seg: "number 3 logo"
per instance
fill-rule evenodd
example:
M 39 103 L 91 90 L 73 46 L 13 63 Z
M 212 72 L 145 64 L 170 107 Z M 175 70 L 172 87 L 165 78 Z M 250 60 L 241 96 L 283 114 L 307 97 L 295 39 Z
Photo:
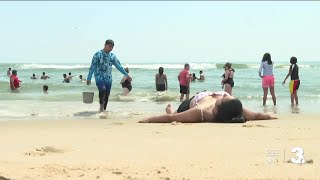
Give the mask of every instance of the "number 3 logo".
M 291 150 L 292 153 L 296 153 L 297 158 L 291 158 L 291 162 L 295 164 L 300 164 L 305 163 L 305 158 L 303 157 L 304 151 L 301 147 L 296 147 Z

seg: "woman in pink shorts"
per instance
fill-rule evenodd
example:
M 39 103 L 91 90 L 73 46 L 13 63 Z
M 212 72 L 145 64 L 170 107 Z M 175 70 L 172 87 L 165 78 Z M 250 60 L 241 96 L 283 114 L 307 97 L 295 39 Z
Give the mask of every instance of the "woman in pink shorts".
M 270 89 L 270 93 L 272 96 L 273 104 L 276 105 L 276 99 L 274 89 L 274 78 L 275 80 L 273 73 L 273 63 L 271 59 L 271 55 L 269 53 L 265 53 L 262 59 L 261 64 L 259 70 L 259 75 L 262 79 L 263 97 L 263 104 L 265 107 L 268 93 L 268 88 Z

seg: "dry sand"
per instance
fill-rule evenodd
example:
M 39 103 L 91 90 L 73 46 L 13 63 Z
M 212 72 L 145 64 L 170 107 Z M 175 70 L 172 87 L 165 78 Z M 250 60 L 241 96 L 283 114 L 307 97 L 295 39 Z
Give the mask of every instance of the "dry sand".
M 317 115 L 290 114 L 281 116 L 279 120 L 248 122 L 244 124 L 217 124 L 213 123 L 193 124 L 143 124 L 135 123 L 142 118 L 138 115 L 128 118 L 124 118 L 89 120 L 42 120 L 6 121 L 0 122 L 0 175 L 0 179 L 96 179 L 138 179 L 189 180 L 211 179 L 320 179 L 320 121 Z M 285 162 L 296 155 L 290 152 L 292 148 L 298 146 L 304 149 L 304 156 L 307 160 L 312 159 L 313 163 L 299 165 Z M 272 157 L 274 162 L 268 163 L 268 157 Z M 268 154 L 272 150 L 280 154 Z

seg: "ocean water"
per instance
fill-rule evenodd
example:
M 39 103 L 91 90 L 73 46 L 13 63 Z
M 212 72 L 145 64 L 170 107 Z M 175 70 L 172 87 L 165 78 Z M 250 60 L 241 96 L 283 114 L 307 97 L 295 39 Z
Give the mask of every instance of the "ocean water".
M 0 119 L 34 117 L 49 117 L 53 118 L 68 117 L 95 117 L 93 112 L 98 109 L 98 92 L 94 80 L 90 86 L 80 81 L 78 76 L 81 74 L 86 78 L 90 64 L 0 64 Z M 241 62 L 233 63 L 233 67 L 235 71 L 233 95 L 242 100 L 243 105 L 258 111 L 270 111 L 276 113 L 318 113 L 317 107 L 320 105 L 320 76 L 319 72 L 320 66 L 320 62 L 298 62 L 301 84 L 298 92 L 300 104 L 298 109 L 292 109 L 290 106 L 290 96 L 288 86 L 290 79 L 288 79 L 286 85 L 282 86 L 282 82 L 288 72 L 289 66 L 289 62 L 275 62 L 274 75 L 275 73 L 275 90 L 277 98 L 277 106 L 273 107 L 270 94 L 267 101 L 267 107 L 262 107 L 262 96 L 261 79 L 258 75 L 259 61 L 255 62 Z M 178 74 L 183 67 L 183 63 L 161 64 L 127 64 L 123 63 L 122 66 L 130 68 L 130 74 L 133 78 L 132 84 L 133 88 L 129 96 L 125 97 L 121 96 L 122 89 L 120 83 L 122 75 L 117 69 L 113 68 L 113 84 L 108 107 L 108 111 L 116 116 L 125 117 L 136 114 L 145 114 L 162 113 L 167 103 L 170 103 L 177 107 L 179 104 L 179 84 L 177 78 Z M 190 89 L 192 95 L 200 91 L 207 90 L 213 91 L 222 90 L 220 83 L 224 63 L 190 63 L 190 73 L 194 73 L 199 77 L 199 71 L 203 70 L 206 77 L 205 82 L 192 82 Z M 165 93 L 157 93 L 155 90 L 155 76 L 160 66 L 164 67 L 164 72 L 168 78 L 168 91 Z M 9 79 L 6 75 L 6 72 L 9 67 L 18 71 L 18 77 L 22 81 L 21 86 L 20 93 L 11 93 L 9 86 Z M 91 104 L 84 104 L 82 101 L 82 92 L 91 91 L 95 92 L 95 103 Z M 63 79 L 62 75 L 70 72 L 75 76 L 69 84 L 62 83 Z M 39 79 L 44 71 L 50 78 L 46 80 L 37 79 L 35 80 L 29 79 L 34 73 Z M 42 86 L 46 84 L 49 86 L 48 94 L 42 93 Z M 92 112 L 92 115 L 86 112 Z

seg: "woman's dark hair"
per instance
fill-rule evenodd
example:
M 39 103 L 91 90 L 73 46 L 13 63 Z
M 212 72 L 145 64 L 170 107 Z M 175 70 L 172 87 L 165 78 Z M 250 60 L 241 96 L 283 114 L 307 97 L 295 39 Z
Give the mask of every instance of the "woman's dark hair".
M 268 64 L 271 65 L 272 63 L 271 57 L 270 53 L 266 53 L 263 55 L 262 62 L 267 61 L 268 61 Z
M 297 58 L 293 56 L 293 57 L 290 58 L 290 63 L 292 64 L 296 64 L 297 62 Z
M 227 67 L 230 69 L 232 65 L 231 63 L 227 62 L 224 66 L 224 68 Z
M 17 70 L 13 70 L 12 73 L 12 74 L 17 75 Z
M 241 101 L 238 99 L 232 99 L 230 100 L 221 102 L 221 103 L 217 108 L 218 110 L 216 115 L 214 119 L 214 122 L 224 123 L 239 122 L 245 122 L 245 120 L 243 116 L 243 109 Z
M 35 76 L 35 74 L 32 75 Z
M 63 74 L 63 77 L 66 78 L 68 76 L 65 74 Z
M 162 75 L 164 71 L 163 67 L 159 67 L 159 75 L 161 76 Z

